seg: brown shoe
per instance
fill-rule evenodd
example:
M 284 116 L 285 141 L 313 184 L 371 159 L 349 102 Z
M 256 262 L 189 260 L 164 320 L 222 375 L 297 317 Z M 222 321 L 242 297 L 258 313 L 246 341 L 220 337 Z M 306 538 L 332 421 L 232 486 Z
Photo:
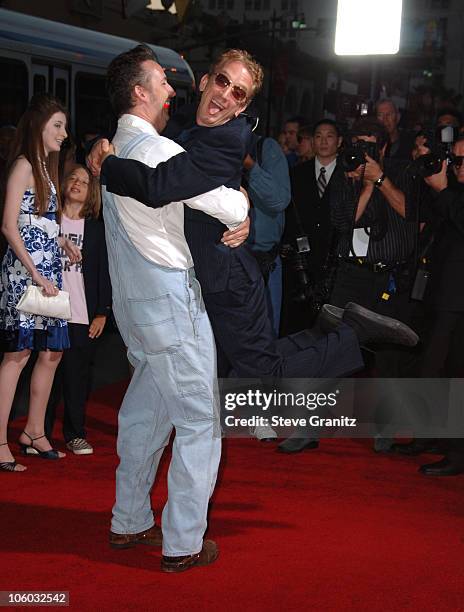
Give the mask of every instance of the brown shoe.
M 205 566 L 214 562 L 217 558 L 219 554 L 218 548 L 215 542 L 210 540 L 205 540 L 201 551 L 197 554 L 177 557 L 162 556 L 161 565 L 161 571 L 175 573 L 185 571 L 196 566 Z
M 148 530 L 135 534 L 117 534 L 110 531 L 110 538 L 109 536 L 110 547 L 117 549 L 125 549 L 133 547 L 139 544 L 154 546 L 162 546 L 162 532 L 161 528 L 155 525 Z

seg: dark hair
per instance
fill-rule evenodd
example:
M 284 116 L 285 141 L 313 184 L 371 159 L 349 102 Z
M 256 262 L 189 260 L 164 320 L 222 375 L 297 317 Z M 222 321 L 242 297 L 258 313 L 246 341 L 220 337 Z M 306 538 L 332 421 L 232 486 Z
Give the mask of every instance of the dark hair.
M 443 116 L 445 115 L 449 115 L 453 117 L 457 120 L 458 124 L 458 127 L 461 127 L 463 123 L 462 119 L 462 115 L 459 111 L 454 108 L 449 107 L 445 107 L 437 111 L 436 116 L 436 122 L 438 125 L 438 119 Z
M 304 117 L 300 115 L 298 116 L 294 116 L 289 118 L 285 120 L 285 123 L 298 123 L 300 127 L 308 124 L 308 122 L 305 117 Z
M 134 48 L 115 57 L 111 62 L 107 71 L 107 89 L 111 104 L 114 111 L 118 117 L 129 111 L 134 104 L 133 95 L 135 85 L 144 85 L 147 80 L 147 73 L 142 67 L 142 63 L 148 60 L 156 61 L 156 58 L 152 50 L 147 45 L 139 45 Z
M 323 125 L 327 125 L 332 126 L 339 138 L 342 135 L 340 129 L 338 125 L 334 120 L 328 118 L 324 118 L 316 122 L 316 123 L 313 127 L 313 135 L 319 126 Z
M 375 110 L 377 114 L 379 105 L 388 103 L 391 107 L 392 106 L 397 114 L 401 114 L 397 106 L 394 101 L 390 98 L 382 98 L 384 99 L 379 99 L 375 104 Z
M 86 166 L 78 164 L 76 164 L 69 171 L 63 181 L 61 189 L 63 204 L 63 209 L 66 205 L 65 198 L 65 189 L 66 183 L 74 172 L 78 169 L 83 169 L 87 173 L 89 181 L 88 187 L 87 198 L 80 212 L 80 218 L 93 218 L 98 219 L 99 217 L 101 205 L 101 196 L 99 180 L 93 176 Z
M 312 127 L 308 125 L 304 125 L 304 126 L 299 127 L 297 136 L 300 137 L 312 137 L 313 135 L 313 131 Z
M 34 202 L 36 213 L 40 216 L 47 212 L 50 193 L 50 187 L 46 172 L 49 176 L 57 191 L 58 213 L 60 209 L 59 182 L 58 176 L 59 158 L 59 152 L 50 152 L 47 159 L 44 147 L 42 133 L 46 124 L 55 113 L 60 112 L 66 115 L 66 111 L 59 100 L 48 94 L 41 93 L 33 96 L 25 112 L 20 119 L 10 151 L 8 163 L 8 172 L 18 157 L 23 156 L 31 163 L 35 187 L 35 197 Z
M 375 136 L 377 144 L 380 150 L 388 141 L 388 134 L 383 124 L 375 117 L 370 116 L 366 116 L 356 120 L 350 131 L 350 136 Z

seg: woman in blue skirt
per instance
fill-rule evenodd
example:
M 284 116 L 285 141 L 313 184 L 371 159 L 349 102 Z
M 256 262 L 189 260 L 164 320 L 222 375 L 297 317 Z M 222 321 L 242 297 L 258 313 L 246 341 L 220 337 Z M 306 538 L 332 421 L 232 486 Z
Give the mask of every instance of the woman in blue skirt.
M 56 368 L 61 358 L 62 350 L 69 346 L 66 320 L 28 314 L 17 310 L 17 305 L 29 284 L 40 286 L 45 295 L 55 296 L 62 285 L 62 271 L 58 247 L 61 246 L 72 261 L 79 261 L 81 253 L 72 242 L 59 236 L 57 217 L 60 211 L 60 202 L 56 187 L 58 183 L 58 158 L 61 145 L 66 138 L 66 113 L 60 102 L 44 93 L 34 97 L 19 123 L 10 157 L 4 200 L 2 231 L 9 244 L 1 266 L 0 293 L 0 341 L 4 356 L 0 366 L 0 470 L 11 472 L 24 471 L 25 467 L 15 462 L 7 443 L 7 424 L 19 377 L 32 351 L 40 351 L 31 376 L 30 403 L 27 422 L 19 441 L 23 454 L 49 459 L 57 459 L 65 455 L 53 449 L 44 434 L 44 416 Z

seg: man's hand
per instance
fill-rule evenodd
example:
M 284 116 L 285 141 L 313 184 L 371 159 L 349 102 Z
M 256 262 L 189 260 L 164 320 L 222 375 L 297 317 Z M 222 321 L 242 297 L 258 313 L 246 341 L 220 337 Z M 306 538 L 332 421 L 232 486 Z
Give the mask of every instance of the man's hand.
M 366 162 L 365 166 L 364 179 L 364 183 L 373 183 L 381 177 L 383 173 L 381 166 L 372 158 L 369 155 L 365 154 Z
M 243 165 L 244 169 L 249 170 L 251 170 L 255 164 L 255 162 L 251 156 L 249 155 L 251 154 L 247 154 L 243 161 Z
M 440 192 L 448 187 L 447 168 L 447 162 L 445 159 L 442 163 L 442 167 L 440 172 L 432 175 L 428 177 L 424 178 L 425 183 L 435 191 Z
M 102 165 L 107 156 L 114 154 L 114 148 L 112 144 L 106 139 L 99 139 L 93 146 L 89 154 L 86 159 L 87 166 L 95 177 L 99 177 L 100 175 Z
M 221 242 L 230 247 L 235 248 L 241 245 L 248 238 L 250 226 L 250 218 L 248 217 L 235 229 L 226 231 L 223 235 Z
M 365 168 L 365 164 L 363 164 L 359 166 L 355 170 L 348 172 L 345 173 L 346 177 L 352 179 L 356 180 L 360 180 L 363 176 L 364 168 Z

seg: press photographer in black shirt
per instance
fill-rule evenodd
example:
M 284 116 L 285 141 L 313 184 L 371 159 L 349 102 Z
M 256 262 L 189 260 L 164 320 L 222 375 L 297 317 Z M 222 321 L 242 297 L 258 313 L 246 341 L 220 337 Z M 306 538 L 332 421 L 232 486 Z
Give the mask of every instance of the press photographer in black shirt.
M 424 299 L 431 308 L 432 322 L 429 335 L 423 355 L 422 376 L 433 378 L 442 377 L 463 377 L 464 361 L 462 357 L 462 347 L 464 340 L 464 286 L 462 281 L 464 265 L 464 139 L 460 139 L 453 144 L 450 168 L 445 160 L 440 171 L 424 179 L 431 189 L 433 194 L 428 203 L 428 218 L 434 229 L 434 241 L 428 255 L 430 278 Z M 464 473 L 464 438 L 441 440 L 440 446 L 445 456 L 438 462 L 421 466 L 420 470 L 423 474 L 433 476 L 449 476 Z M 428 150 L 423 147 L 422 153 L 427 154 Z
M 409 297 L 411 278 L 410 272 L 417 234 L 414 191 L 414 179 L 404 171 L 404 163 L 384 159 L 387 142 L 387 136 L 384 126 L 374 118 L 365 117 L 354 123 L 351 133 L 351 142 L 355 147 L 347 146 L 339 157 L 346 170 L 332 187 L 330 204 L 332 223 L 338 234 L 337 254 L 338 266 L 330 302 L 343 308 L 348 301 L 355 301 L 379 313 L 396 317 L 404 321 L 409 321 L 411 308 Z M 381 368 L 383 376 L 396 376 L 398 372 L 395 364 L 387 360 L 382 366 L 380 357 L 377 361 L 377 370 Z
M 339 157 L 339 161 L 346 171 L 337 177 L 332 188 L 330 205 L 332 225 L 339 236 L 336 251 L 337 272 L 329 302 L 343 309 L 347 302 L 354 301 L 381 314 L 395 317 L 409 324 L 413 319 L 414 304 L 410 300 L 411 281 L 418 227 L 416 209 L 415 180 L 404 171 L 406 165 L 403 160 L 385 159 L 388 136 L 384 126 L 375 118 L 363 117 L 355 123 Z M 375 353 L 374 370 L 376 376 L 398 378 L 406 375 L 407 367 L 414 362 L 414 355 L 410 350 L 398 351 L 382 345 Z M 378 422 L 388 424 L 398 399 L 390 404 L 381 402 L 375 409 Z M 386 438 L 379 432 L 374 448 L 378 452 L 389 452 L 393 441 L 390 437 Z

